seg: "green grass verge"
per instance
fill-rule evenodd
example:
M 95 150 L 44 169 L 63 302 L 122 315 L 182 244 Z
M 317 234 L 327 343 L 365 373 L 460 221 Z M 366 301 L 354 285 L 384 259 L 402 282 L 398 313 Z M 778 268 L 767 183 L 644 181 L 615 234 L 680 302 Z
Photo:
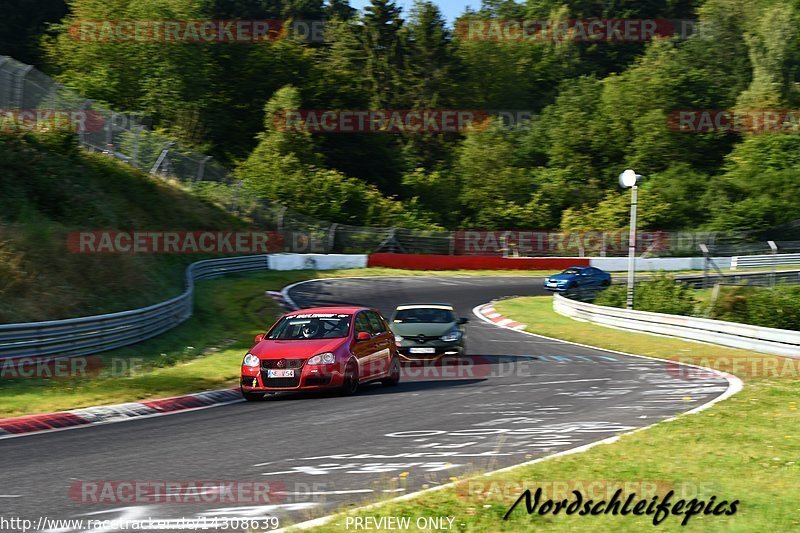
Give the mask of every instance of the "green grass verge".
M 87 373 L 77 372 L 80 378 L 38 379 L 10 379 L 16 375 L 13 370 L 0 366 L 0 418 L 170 396 L 237 385 L 239 374 L 239 362 L 256 334 L 264 331 L 281 311 L 274 301 L 263 294 L 267 290 L 278 290 L 293 282 L 322 277 L 372 276 L 486 275 L 541 275 L 535 271 L 416 271 L 382 268 L 318 271 L 265 272 L 239 275 L 201 282 L 197 286 L 194 316 L 190 320 L 170 331 L 153 339 L 125 348 L 104 353 L 94 357 L 87 363 Z M 99 374 L 91 372 L 98 367 Z
M 478 479 L 486 489 L 479 495 L 467 479 L 452 487 L 399 502 L 389 502 L 365 511 L 353 511 L 357 517 L 409 516 L 413 525 L 417 517 L 454 516 L 455 529 L 465 531 L 635 531 L 654 528 L 651 516 L 627 516 L 527 515 L 523 502 L 505 523 L 503 517 L 521 491 L 517 487 L 539 483 L 567 481 L 582 482 L 599 481 L 622 488 L 625 482 L 657 482 L 679 488 L 688 498 L 740 499 L 739 511 L 733 516 L 695 516 L 682 528 L 679 517 L 670 516 L 656 528 L 662 531 L 800 531 L 800 504 L 796 501 L 800 486 L 800 419 L 797 408 L 800 386 L 797 371 L 800 362 L 739 350 L 621 331 L 571 320 L 553 312 L 551 297 L 531 297 L 501 301 L 494 306 L 502 314 L 528 325 L 528 331 L 610 349 L 673 360 L 711 365 L 736 374 L 746 382 L 744 391 L 696 415 L 689 415 L 622 438 L 612 444 L 598 446 L 581 454 L 555 459 Z M 340 517 L 314 531 L 341 531 L 344 517 Z

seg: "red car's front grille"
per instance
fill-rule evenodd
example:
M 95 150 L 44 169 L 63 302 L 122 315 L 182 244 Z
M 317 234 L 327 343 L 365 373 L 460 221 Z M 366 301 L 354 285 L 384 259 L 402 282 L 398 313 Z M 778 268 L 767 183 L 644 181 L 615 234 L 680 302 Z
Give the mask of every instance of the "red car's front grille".
M 297 387 L 300 382 L 300 375 L 298 374 L 297 376 L 289 378 L 270 378 L 266 377 L 266 372 L 262 372 L 262 381 L 265 387 L 284 388 L 288 388 Z
M 305 363 L 306 359 L 279 359 L 261 360 L 261 376 L 264 387 L 287 388 L 297 387 L 300 382 L 301 370 Z M 268 377 L 268 370 L 294 370 L 295 377 Z
M 306 360 L 304 359 L 270 359 L 261 361 L 261 369 L 298 369 L 302 368 Z

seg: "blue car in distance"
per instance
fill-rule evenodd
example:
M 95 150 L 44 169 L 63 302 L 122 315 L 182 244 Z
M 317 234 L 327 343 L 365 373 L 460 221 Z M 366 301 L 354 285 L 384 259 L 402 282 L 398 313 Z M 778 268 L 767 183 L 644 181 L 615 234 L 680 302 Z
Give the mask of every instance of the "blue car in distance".
M 559 291 L 572 290 L 580 288 L 608 287 L 611 283 L 611 275 L 603 270 L 593 267 L 587 267 L 577 266 L 567 268 L 561 273 L 547 277 L 544 283 L 544 288 L 553 291 Z

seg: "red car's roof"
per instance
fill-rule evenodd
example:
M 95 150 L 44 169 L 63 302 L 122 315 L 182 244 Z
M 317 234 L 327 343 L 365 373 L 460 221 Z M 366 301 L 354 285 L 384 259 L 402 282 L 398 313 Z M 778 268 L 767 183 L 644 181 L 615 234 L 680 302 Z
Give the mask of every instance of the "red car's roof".
M 354 314 L 356 312 L 367 309 L 366 307 L 348 306 L 334 306 L 330 307 L 321 307 L 301 309 L 286 314 L 290 316 L 297 314 L 322 313 Z

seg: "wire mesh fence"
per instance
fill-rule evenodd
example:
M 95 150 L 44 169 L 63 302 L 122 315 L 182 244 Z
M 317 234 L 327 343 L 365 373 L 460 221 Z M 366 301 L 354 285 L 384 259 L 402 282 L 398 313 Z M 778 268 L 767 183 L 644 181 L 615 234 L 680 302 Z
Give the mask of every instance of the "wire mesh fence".
M 175 140 L 149 128 L 144 118 L 133 113 L 120 113 L 104 105 L 85 98 L 32 67 L 5 56 L 0 56 L 0 112 L 4 117 L 13 116 L 17 128 L 41 131 L 60 130 L 66 120 L 82 146 L 89 150 L 102 153 L 163 179 L 172 181 L 248 220 L 261 229 L 283 232 L 284 252 L 366 253 L 381 252 L 456 255 L 558 256 L 623 256 L 628 254 L 626 231 L 598 232 L 524 231 L 430 231 L 345 225 L 309 217 L 277 203 L 253 195 L 225 167 L 206 155 L 182 148 Z M 699 244 L 706 244 L 712 255 L 723 256 L 770 253 L 766 233 L 673 232 L 645 231 L 637 236 L 637 253 L 645 257 L 682 257 L 699 255 Z M 800 233 L 800 223 L 782 225 L 777 244 L 782 252 L 800 252 L 800 241 L 790 239 Z M 52 117 L 61 117 L 62 123 Z

